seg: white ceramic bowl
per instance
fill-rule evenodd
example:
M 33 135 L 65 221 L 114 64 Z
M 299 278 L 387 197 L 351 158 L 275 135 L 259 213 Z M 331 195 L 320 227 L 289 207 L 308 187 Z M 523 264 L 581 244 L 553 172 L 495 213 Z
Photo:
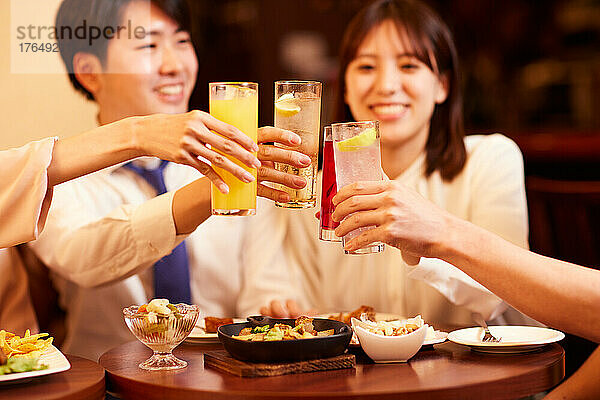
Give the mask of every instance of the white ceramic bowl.
M 427 324 L 408 334 L 400 336 L 385 336 L 372 333 L 365 328 L 361 327 L 365 323 L 352 317 L 352 327 L 358 338 L 361 346 L 367 355 L 377 363 L 406 362 L 418 352 L 424 341 L 428 326 Z

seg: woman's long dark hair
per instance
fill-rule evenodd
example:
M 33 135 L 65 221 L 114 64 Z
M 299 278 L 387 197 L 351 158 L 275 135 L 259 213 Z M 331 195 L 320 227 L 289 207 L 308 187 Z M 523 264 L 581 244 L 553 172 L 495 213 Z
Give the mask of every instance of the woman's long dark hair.
M 464 143 L 464 127 L 462 107 L 462 94 L 460 83 L 457 52 L 449 28 L 431 8 L 417 0 L 377 0 L 359 12 L 352 20 L 346 30 L 341 47 L 335 117 L 337 121 L 352 121 L 353 117 L 344 98 L 346 88 L 345 75 L 349 64 L 355 57 L 359 47 L 364 39 L 371 30 L 387 20 L 394 22 L 401 37 L 419 60 L 428 66 L 438 77 L 446 79 L 448 84 L 448 96 L 444 103 L 436 105 L 431 119 L 430 130 L 426 147 L 426 176 L 430 175 L 438 169 L 443 179 L 449 182 L 462 171 L 466 161 L 466 151 Z

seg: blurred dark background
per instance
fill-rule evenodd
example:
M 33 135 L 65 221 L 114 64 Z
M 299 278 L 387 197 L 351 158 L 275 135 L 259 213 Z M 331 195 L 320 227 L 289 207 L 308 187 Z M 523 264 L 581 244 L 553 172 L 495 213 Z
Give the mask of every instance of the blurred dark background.
M 596 132 L 600 126 L 600 99 L 594 95 L 600 88 L 600 0 L 502 0 L 429 0 L 429 4 L 438 11 L 454 32 L 463 68 L 466 124 L 469 131 L 477 132 L 500 131 L 509 135 L 573 132 L 584 134 Z M 192 3 L 195 25 L 194 38 L 200 58 L 199 84 L 193 98 L 193 106 L 207 107 L 207 82 L 218 80 L 257 80 L 261 86 L 261 124 L 272 124 L 273 81 L 284 78 L 318 79 L 325 83 L 329 94 L 333 90 L 338 48 L 345 27 L 354 14 L 369 1 L 361 0 L 196 0 Z M 330 122 L 331 101 L 324 101 L 323 123 Z
M 592 267 L 600 266 L 600 95 L 600 0 L 428 0 L 428 4 L 438 11 L 454 33 L 463 69 L 465 121 L 468 133 L 501 132 L 516 141 L 524 155 L 530 218 L 530 244 L 533 251 Z M 324 82 L 322 126 L 331 122 L 338 47 L 345 27 L 354 14 L 369 2 L 364 0 L 193 0 L 194 39 L 200 62 L 198 85 L 192 97 L 192 106 L 208 110 L 208 81 L 254 81 L 260 84 L 260 125 L 273 125 L 273 81 L 281 79 L 312 79 Z M 585 359 L 596 345 L 579 338 L 570 336 L 563 344 L 567 352 L 567 375 L 571 374 Z

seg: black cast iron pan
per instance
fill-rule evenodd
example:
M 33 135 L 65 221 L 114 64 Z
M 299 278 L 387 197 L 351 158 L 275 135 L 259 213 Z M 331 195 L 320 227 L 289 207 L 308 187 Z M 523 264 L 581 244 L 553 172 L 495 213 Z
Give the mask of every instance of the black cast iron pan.
M 261 363 L 292 361 L 299 361 L 337 356 L 344 353 L 347 348 L 352 336 L 352 329 L 343 322 L 328 319 L 314 318 L 313 323 L 315 330 L 320 331 L 334 329 L 334 334 L 330 336 L 304 339 L 261 342 L 252 342 L 239 340 L 231 337 L 234 335 L 238 335 L 243 328 L 268 325 L 272 326 L 277 323 L 287 324 L 293 327 L 295 319 L 279 319 L 263 316 L 247 317 L 248 322 L 223 325 L 218 328 L 218 337 L 225 348 L 234 358 L 245 361 Z

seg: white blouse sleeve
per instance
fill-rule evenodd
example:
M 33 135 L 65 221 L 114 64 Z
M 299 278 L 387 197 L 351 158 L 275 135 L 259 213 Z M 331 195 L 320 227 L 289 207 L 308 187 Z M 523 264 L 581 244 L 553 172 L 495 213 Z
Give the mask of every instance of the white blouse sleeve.
M 477 225 L 498 235 L 518 246 L 528 249 L 528 220 L 526 194 L 525 190 L 523 158 L 518 146 L 510 139 L 499 134 L 491 135 L 481 150 L 474 153 L 472 161 L 478 166 L 473 169 L 472 184 L 472 216 L 470 221 Z
M 513 141 L 503 135 L 495 134 L 486 137 L 477 144 L 469 156 L 468 165 L 465 169 L 468 175 L 470 192 L 464 194 L 470 201 L 470 216 L 469 221 L 500 236 L 516 245 L 527 248 L 528 226 L 523 163 L 521 152 Z M 473 312 L 482 314 L 485 319 L 494 319 L 506 310 L 508 305 L 490 291 L 454 266 L 440 260 L 423 258 L 417 268 L 409 268 L 409 278 L 424 280 L 434 287 L 455 304 L 465 306 Z
M 458 306 L 462 306 L 470 310 L 471 312 L 481 314 L 485 320 L 489 320 L 494 319 L 501 315 L 507 309 L 508 305 L 501 299 L 475 280 L 456 267 L 442 260 L 430 258 L 422 258 L 417 266 L 408 266 L 408 277 L 415 279 L 424 281 L 444 295 L 449 301 Z
M 52 190 L 48 186 L 47 169 L 51 162 L 54 143 L 58 139 L 54 137 L 32 142 L 22 147 L 0 152 L 0 180 L 2 187 L 0 191 L 0 248 L 7 247 L 35 239 L 43 228 L 52 197 Z

